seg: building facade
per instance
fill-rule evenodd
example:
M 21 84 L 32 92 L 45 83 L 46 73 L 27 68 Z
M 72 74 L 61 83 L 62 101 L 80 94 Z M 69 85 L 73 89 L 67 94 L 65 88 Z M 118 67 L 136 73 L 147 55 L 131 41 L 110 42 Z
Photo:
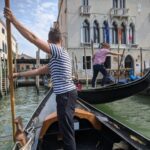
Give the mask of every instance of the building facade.
M 88 74 L 88 78 L 92 78 L 92 58 L 93 54 L 99 47 L 99 43 L 106 42 L 110 44 L 112 51 L 124 53 L 122 60 L 115 56 L 108 56 L 105 64 L 108 69 L 117 70 L 121 65 L 121 68 L 132 68 L 136 74 L 141 73 L 145 68 L 150 67 L 150 34 L 149 30 L 150 22 L 150 10 L 149 12 L 150 4 L 150 0 L 74 0 L 59 0 L 58 6 L 59 10 L 58 19 L 57 19 L 63 38 L 63 45 L 68 51 L 72 59 L 73 68 L 73 72 L 78 74 L 80 78 L 85 78 L 85 74 Z
M 19 63 L 21 64 L 17 64 L 17 72 L 22 72 L 34 69 L 36 68 L 36 64 L 32 63 L 34 64 L 28 63 Z M 18 54 L 18 59 L 34 59 L 34 58 L 30 56 L 23 53 L 19 55 Z
M 7 93 L 8 87 L 9 89 L 9 84 L 7 76 L 8 76 L 8 62 L 7 64 L 8 60 L 7 61 L 8 57 L 8 52 L 7 39 L 7 35 L 5 23 L 1 20 L 0 21 L 0 91 L 2 95 L 6 93 Z M 11 39 L 12 41 L 12 55 L 14 60 L 15 60 L 17 56 L 18 50 L 17 42 L 14 36 L 12 35 Z M 13 71 L 15 68 L 15 63 L 13 66 Z

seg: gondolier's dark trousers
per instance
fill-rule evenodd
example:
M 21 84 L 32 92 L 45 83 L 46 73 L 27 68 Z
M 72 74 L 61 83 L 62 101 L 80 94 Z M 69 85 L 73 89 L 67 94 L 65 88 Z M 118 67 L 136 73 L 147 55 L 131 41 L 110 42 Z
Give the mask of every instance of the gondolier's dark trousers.
M 104 85 L 106 81 L 106 77 L 107 79 L 108 74 L 105 68 L 104 64 L 96 64 L 94 65 L 93 66 L 93 74 L 92 83 L 92 87 L 95 87 L 95 83 L 98 73 L 101 72 L 103 76 L 102 83 L 101 81 L 101 86 L 105 86 Z
M 73 119 L 74 115 L 75 107 L 77 96 L 77 91 L 75 90 L 73 90 L 66 93 L 56 95 L 57 109 L 57 113 L 59 125 L 60 131 L 61 132 L 63 136 L 64 150 L 76 150 L 75 136 L 74 129 L 74 121 Z

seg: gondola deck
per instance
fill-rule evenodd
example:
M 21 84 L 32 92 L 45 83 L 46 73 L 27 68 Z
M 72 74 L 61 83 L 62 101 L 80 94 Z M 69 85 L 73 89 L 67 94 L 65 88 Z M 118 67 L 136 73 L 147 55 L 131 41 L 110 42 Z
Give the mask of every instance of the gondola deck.
M 77 149 L 91 149 L 96 150 L 96 146 L 99 140 L 98 132 L 101 128 L 101 124 L 100 123 L 93 114 L 85 111 L 81 109 L 76 109 L 75 116 L 75 120 L 74 124 L 75 128 L 75 134 L 77 146 Z M 45 121 L 41 130 L 39 146 L 40 147 L 44 150 L 53 149 L 58 149 L 62 148 L 62 139 L 60 134 L 59 133 L 57 118 L 56 112 L 50 116 Z M 88 145 L 86 144 L 88 141 Z M 91 139 L 92 136 L 92 141 Z M 48 123 L 48 127 L 47 125 Z
M 138 149 L 142 149 L 146 150 L 150 149 L 150 141 L 142 136 L 131 130 L 109 117 L 105 115 L 91 105 L 80 99 L 78 99 L 76 107 L 76 111 L 74 120 L 75 134 L 77 146 L 77 150 L 98 150 L 102 149 L 107 150 L 111 150 L 115 144 L 123 141 L 124 144 L 132 150 Z M 35 112 L 27 125 L 25 129 L 25 133 L 27 137 L 28 141 L 22 148 L 19 148 L 19 141 L 17 141 L 13 149 L 14 150 L 61 150 L 63 146 L 62 143 L 62 138 L 60 135 L 58 128 L 57 116 L 56 112 L 55 94 L 50 90 Z
M 103 114 L 98 110 L 89 104 L 84 101 L 80 99 L 77 102 L 74 120 L 75 134 L 77 146 L 77 150 L 98 150 L 102 149 L 107 150 L 111 150 L 116 143 L 123 141 L 124 145 L 129 147 L 129 149 L 134 150 L 140 148 L 146 150 L 150 149 L 150 144 L 149 146 L 150 141 L 142 136 L 131 130 L 107 116 Z M 17 141 L 15 145 L 13 150 L 59 150 L 63 148 L 62 142 L 62 138 L 59 132 L 57 118 L 55 103 L 54 104 L 55 99 L 55 95 L 50 90 L 45 99 L 41 103 L 33 115 L 31 119 L 25 129 L 25 133 L 27 136 L 28 142 L 23 147 L 19 149 L 19 141 Z

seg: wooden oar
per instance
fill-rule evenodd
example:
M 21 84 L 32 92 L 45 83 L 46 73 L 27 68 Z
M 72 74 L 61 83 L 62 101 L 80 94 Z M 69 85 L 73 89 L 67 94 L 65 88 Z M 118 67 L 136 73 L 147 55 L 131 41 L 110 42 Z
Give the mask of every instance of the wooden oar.
M 121 40 L 121 35 L 122 33 L 121 28 L 118 28 L 118 54 L 120 52 L 120 48 Z M 119 83 L 120 73 L 120 69 L 119 64 L 120 66 L 119 61 L 119 54 L 118 57 L 118 81 Z
M 125 49 L 124 49 L 121 57 L 120 62 L 119 62 L 119 58 L 118 57 L 118 61 L 119 65 L 118 66 L 118 83 L 119 81 L 120 73 L 120 69 L 123 58 L 125 51 Z
M 76 75 L 77 81 L 79 77 L 78 74 L 78 64 L 76 55 L 75 54 L 75 58 L 76 70 Z
M 124 52 L 125 54 L 125 50 L 124 48 L 120 61 L 119 65 L 119 69 L 120 71 L 121 64 L 123 60 Z
M 75 69 L 74 56 L 74 52 L 72 52 L 72 73 L 74 77 L 75 75 Z
M 7 18 L 6 20 L 6 25 L 7 33 L 7 37 L 8 53 L 8 58 L 9 70 L 9 74 L 11 78 L 10 83 L 10 97 L 11 107 L 12 121 L 13 135 L 13 139 L 15 142 L 15 126 L 14 122 L 15 116 L 15 105 L 14 92 L 14 88 L 12 76 L 13 76 L 12 65 L 13 64 L 12 57 L 12 49 L 11 34 L 11 27 L 10 22 Z M 5 7 L 10 8 L 10 4 L 9 0 L 5 0 Z
M 85 69 L 86 82 L 86 87 L 88 90 L 88 79 L 87 70 L 87 66 L 86 53 L 85 46 L 84 49 L 84 57 Z
M 93 41 L 92 39 L 91 44 L 92 56 L 93 59 L 94 52 L 94 48 Z
M 93 61 L 94 51 L 94 44 L 92 39 L 91 41 L 91 47 L 92 55 L 92 59 Z M 92 60 L 92 64 L 93 66 L 93 62 Z M 92 70 L 93 72 L 93 68 L 92 66 Z
M 143 59 L 142 48 L 140 48 L 140 61 L 141 65 L 140 74 L 141 78 L 143 75 Z

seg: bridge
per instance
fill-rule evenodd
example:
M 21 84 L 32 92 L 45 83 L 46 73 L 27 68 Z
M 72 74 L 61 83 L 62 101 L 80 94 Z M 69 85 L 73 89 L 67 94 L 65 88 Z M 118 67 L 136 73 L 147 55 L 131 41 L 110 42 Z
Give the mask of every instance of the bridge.
M 29 86 L 37 86 L 36 83 L 36 78 L 26 78 L 20 77 L 22 78 L 16 79 L 16 83 L 18 87 Z M 42 85 L 44 85 L 44 80 L 40 78 L 39 80 L 39 84 Z
M 17 64 L 36 64 L 37 59 L 13 59 L 13 65 L 15 62 L 15 60 Z M 49 59 L 40 59 L 40 64 L 48 64 L 49 63 Z M 7 59 L 1 59 L 1 61 L 3 61 L 7 62 Z
M 18 64 L 36 64 L 36 61 L 38 60 L 34 59 L 16 59 L 16 62 Z M 49 63 L 49 59 L 40 59 L 40 64 L 48 64 Z M 13 62 L 14 64 L 15 60 L 13 60 Z

